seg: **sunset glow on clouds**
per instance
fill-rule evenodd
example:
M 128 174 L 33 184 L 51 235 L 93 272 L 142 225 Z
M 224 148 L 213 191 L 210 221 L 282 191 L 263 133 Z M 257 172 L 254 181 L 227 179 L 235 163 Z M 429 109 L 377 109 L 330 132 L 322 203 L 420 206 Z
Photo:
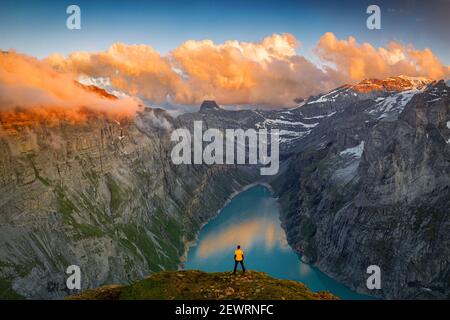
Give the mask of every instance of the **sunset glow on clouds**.
M 334 64 L 332 68 L 326 68 L 330 75 L 334 75 L 345 81 L 351 82 L 358 81 L 369 78 L 385 78 L 391 76 L 403 75 L 412 76 L 421 76 L 436 80 L 446 78 L 450 76 L 450 66 L 443 65 L 430 49 L 418 50 L 411 45 L 405 46 L 396 42 L 390 42 L 386 48 L 376 48 L 368 43 L 359 44 L 354 37 L 350 37 L 346 40 L 338 40 L 333 33 L 329 32 L 321 37 L 315 51 L 323 61 Z
M 226 41 L 222 44 L 216 44 L 210 40 L 188 40 L 163 57 L 149 45 L 128 45 L 116 42 L 105 52 L 75 52 L 66 57 L 55 53 L 42 61 L 23 55 L 14 53 L 2 54 L 0 60 L 0 108 L 49 106 L 69 109 L 88 106 L 94 110 L 123 113 L 123 109 L 132 114 L 137 108 L 137 102 L 130 99 L 108 100 L 86 91 L 74 84 L 73 80 L 81 76 L 98 77 L 109 77 L 112 86 L 132 96 L 136 96 L 157 104 L 172 101 L 178 104 L 198 105 L 205 99 L 214 99 L 222 105 L 251 104 L 272 107 L 293 105 L 293 99 L 323 92 L 346 83 L 354 83 L 367 78 L 383 78 L 402 74 L 410 76 L 422 76 L 434 79 L 449 78 L 450 67 L 443 65 L 430 49 L 419 50 L 409 45 L 392 42 L 385 48 L 377 48 L 368 43 L 358 43 L 354 37 L 339 41 L 333 33 L 328 32 L 320 38 L 314 52 L 324 65 L 318 66 L 295 52 L 300 47 L 300 41 L 290 34 L 275 34 L 257 42 Z
M 24 55 L 11 52 L 0 54 L 0 110 L 2 114 L 2 120 L 8 119 L 15 120 L 22 117 L 25 121 L 30 114 L 38 118 L 57 118 L 64 117 L 68 120 L 76 122 L 83 121 L 89 112 L 101 113 L 115 118 L 132 117 L 139 107 L 137 101 L 131 98 L 119 99 L 113 99 L 105 97 L 86 88 L 74 81 L 76 75 L 66 72 L 62 73 L 56 71 L 47 64 L 34 58 Z

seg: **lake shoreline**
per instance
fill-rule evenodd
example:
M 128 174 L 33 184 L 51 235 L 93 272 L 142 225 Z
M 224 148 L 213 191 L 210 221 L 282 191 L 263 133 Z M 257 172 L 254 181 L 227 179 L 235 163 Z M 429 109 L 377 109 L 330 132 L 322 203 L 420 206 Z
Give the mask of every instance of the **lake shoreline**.
M 228 197 L 224 197 L 223 205 L 210 217 L 203 223 L 195 235 L 195 239 L 185 243 L 185 249 L 181 261 L 178 266 L 178 270 L 201 270 L 205 272 L 212 272 L 225 271 L 232 267 L 227 257 L 233 252 L 229 250 L 236 240 L 254 239 L 256 246 L 250 255 L 254 258 L 250 262 L 250 269 L 265 272 L 276 278 L 292 280 L 303 283 L 314 292 L 327 291 L 343 299 L 357 300 L 364 299 L 372 299 L 372 297 L 359 293 L 355 290 L 350 288 L 327 274 L 314 265 L 304 261 L 301 254 L 293 249 L 285 237 L 287 232 L 283 227 L 280 216 L 282 208 L 278 198 L 274 196 L 274 191 L 271 185 L 265 182 L 254 182 L 241 187 L 238 185 L 230 191 Z M 283 239 L 272 235 L 267 238 L 267 230 L 279 230 L 274 233 L 283 232 Z M 269 216 L 273 216 L 270 228 L 264 227 Z M 199 257 L 199 253 L 205 250 L 213 255 Z M 242 226 L 248 227 L 248 234 L 242 230 Z M 274 238 L 282 242 L 272 245 Z M 275 259 L 276 263 L 268 263 L 269 259 Z M 251 247 L 253 243 L 247 243 L 247 249 Z M 251 228 L 247 223 L 252 220 Z M 216 256 L 219 251 L 223 253 Z M 272 243 L 268 248 L 267 243 Z M 287 244 L 288 250 L 284 249 Z
M 195 236 L 194 240 L 186 241 L 184 245 L 184 251 L 180 258 L 180 262 L 177 267 L 177 270 L 184 270 L 184 264 L 187 260 L 189 249 L 197 244 L 198 244 L 198 237 L 200 233 L 204 226 L 217 217 L 224 208 L 238 195 L 243 192 L 259 185 L 266 187 L 273 195 L 273 189 L 271 185 L 265 182 L 254 182 L 232 192 L 225 201 L 221 208 L 218 209 L 215 214 L 202 223 L 200 227 Z

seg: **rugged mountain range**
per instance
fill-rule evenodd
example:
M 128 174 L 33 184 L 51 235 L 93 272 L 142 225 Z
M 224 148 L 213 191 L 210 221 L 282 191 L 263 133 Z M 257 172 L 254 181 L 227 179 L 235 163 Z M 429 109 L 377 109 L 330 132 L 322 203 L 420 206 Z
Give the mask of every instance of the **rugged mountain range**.
M 251 182 L 262 181 L 256 168 L 248 166 L 173 165 L 170 159 L 170 129 L 183 127 L 192 128 L 193 120 L 203 120 L 206 128 L 279 129 L 282 166 L 278 175 L 265 180 L 272 184 L 282 206 L 281 220 L 290 244 L 304 259 L 359 292 L 387 298 L 447 298 L 449 293 L 450 222 L 449 217 L 450 187 L 450 103 L 446 83 L 401 76 L 382 80 L 370 79 L 355 85 L 347 85 L 303 101 L 295 108 L 287 110 L 254 110 L 226 111 L 212 101 L 205 101 L 198 112 L 185 114 L 173 119 L 161 110 L 147 109 L 139 113 L 134 120 L 117 122 L 101 118 L 93 118 L 81 126 L 64 123 L 50 127 L 43 123 L 7 128 L 3 122 L 0 138 L 0 282 L 3 288 L 31 298 L 56 298 L 68 294 L 65 284 L 67 266 L 73 264 L 81 266 L 83 290 L 110 283 L 127 283 L 159 270 L 176 268 L 188 242 L 193 240 L 201 225 L 215 214 L 232 192 Z M 382 269 L 382 289 L 374 293 L 365 288 L 366 268 L 374 263 Z
M 319 116 L 334 114 L 325 118 L 296 147 L 296 151 L 290 159 L 286 173 L 279 176 L 274 184 L 283 204 L 282 219 L 290 242 L 298 252 L 302 252 L 304 260 L 311 262 L 330 275 L 362 293 L 370 293 L 365 287 L 364 279 L 366 268 L 373 264 L 380 266 L 383 280 L 382 289 L 376 294 L 384 298 L 445 298 L 449 295 L 450 217 L 450 103 L 447 86 L 442 81 L 400 91 L 377 90 L 372 98 L 339 103 L 326 101 L 323 96 L 308 102 L 305 106 L 309 112 L 319 111 Z M 320 104 L 313 108 L 309 106 L 319 100 Z

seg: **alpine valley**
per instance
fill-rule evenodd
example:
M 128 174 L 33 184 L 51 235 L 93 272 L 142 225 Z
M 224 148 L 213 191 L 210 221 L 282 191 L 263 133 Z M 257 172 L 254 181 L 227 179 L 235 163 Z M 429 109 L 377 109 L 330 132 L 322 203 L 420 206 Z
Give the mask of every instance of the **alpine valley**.
M 0 130 L 0 292 L 3 297 L 60 298 L 72 293 L 66 287 L 66 267 L 75 264 L 82 269 L 82 290 L 91 289 L 107 284 L 128 284 L 157 271 L 176 270 L 182 261 L 187 247 L 195 238 L 202 225 L 215 215 L 233 193 L 252 183 L 262 182 L 270 184 L 281 205 L 281 221 L 289 244 L 304 260 L 357 292 L 386 299 L 442 299 L 450 296 L 450 89 L 444 81 L 399 76 L 382 79 L 367 79 L 355 85 L 345 85 L 321 95 L 309 97 L 291 109 L 263 110 L 255 106 L 250 109 L 233 111 L 220 107 L 215 101 L 205 101 L 197 112 L 185 113 L 175 118 L 162 109 L 143 108 L 132 120 L 115 121 L 99 116 L 92 116 L 84 123 L 74 124 L 60 120 L 56 126 L 41 122 L 13 124 L 2 119 Z M 276 176 L 261 176 L 257 165 L 174 165 L 169 157 L 173 144 L 170 139 L 171 130 L 178 128 L 193 128 L 194 121 L 203 121 L 205 128 L 280 129 L 280 170 Z M 366 267 L 376 263 L 382 270 L 382 290 L 369 291 L 365 285 Z M 115 94 L 100 86 L 90 89 L 107 96 Z

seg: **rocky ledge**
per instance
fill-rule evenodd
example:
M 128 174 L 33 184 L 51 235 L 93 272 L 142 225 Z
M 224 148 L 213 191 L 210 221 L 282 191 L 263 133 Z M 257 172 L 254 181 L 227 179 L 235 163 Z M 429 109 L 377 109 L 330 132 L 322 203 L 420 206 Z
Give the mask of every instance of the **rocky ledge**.
M 248 271 L 244 274 L 240 273 L 234 274 L 230 272 L 208 273 L 195 270 L 188 271 L 158 272 L 153 274 L 145 279 L 130 285 L 123 286 L 115 285 L 104 286 L 97 289 L 88 290 L 80 294 L 66 297 L 70 300 L 145 300 L 161 299 L 180 300 L 207 300 L 211 299 L 228 300 L 244 299 L 249 300 L 332 300 L 339 299 L 328 292 L 312 292 L 303 284 L 295 281 L 275 279 L 262 272 Z

